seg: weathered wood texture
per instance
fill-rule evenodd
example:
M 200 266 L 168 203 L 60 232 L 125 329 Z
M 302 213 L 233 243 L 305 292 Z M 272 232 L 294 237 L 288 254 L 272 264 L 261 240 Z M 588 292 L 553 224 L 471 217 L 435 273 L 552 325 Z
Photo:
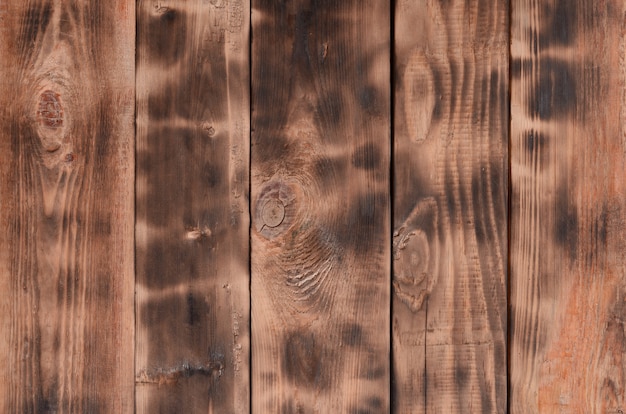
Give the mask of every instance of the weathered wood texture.
M 511 322 L 510 385 L 511 413 L 620 413 L 626 411 L 626 365 L 625 360 L 626 276 L 626 185 L 624 173 L 626 162 L 626 2 L 619 0 L 534 1 L 516 0 L 512 12 L 512 123 L 511 127 L 512 185 L 511 242 Z
M 395 6 L 395 92 L 393 282 L 392 333 L 393 337 L 394 413 L 432 413 L 505 412 L 507 400 L 506 352 L 507 312 L 506 308 L 508 132 L 508 2 L 499 0 L 454 1 L 398 0 Z
M 390 2 L 381 0 L 295 1 L 254 0 L 252 16 L 252 236 L 252 402 L 254 413 L 335 413 L 384 412 L 389 409 L 390 233 L 389 173 L 390 151 Z
M 2 0 L 0 7 L 0 292 L 0 412 L 7 413 L 130 412 L 133 408 L 133 342 L 134 334 L 133 289 L 134 285 L 133 234 L 134 199 L 133 194 L 134 156 L 133 148 L 134 80 L 134 1 L 118 0 L 113 7 L 106 2 L 87 2 Z
M 136 189 L 137 313 L 137 413 L 173 412 L 188 413 L 246 413 L 249 408 L 249 91 L 249 4 L 243 0 L 143 1 L 137 2 L 137 185 Z

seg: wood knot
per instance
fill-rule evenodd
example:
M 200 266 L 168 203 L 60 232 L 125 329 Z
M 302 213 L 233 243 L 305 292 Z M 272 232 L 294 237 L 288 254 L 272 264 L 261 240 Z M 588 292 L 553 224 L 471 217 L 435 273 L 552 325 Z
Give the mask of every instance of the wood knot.
M 283 204 L 280 199 L 272 199 L 267 201 L 263 207 L 262 214 L 262 219 L 265 225 L 274 228 L 278 226 L 283 222 L 285 214 L 285 209 Z
M 402 226 L 394 233 L 393 242 L 393 254 L 394 264 L 393 285 L 395 295 L 413 312 L 419 311 L 432 290 L 437 278 L 438 268 L 438 243 L 437 230 L 438 226 L 437 205 L 435 200 L 429 198 L 418 203 Z
M 46 90 L 41 94 L 38 105 L 37 116 L 40 124 L 45 127 L 55 129 L 63 126 L 63 118 L 64 114 L 60 99 L 60 95 L 54 91 Z
M 268 239 L 276 237 L 284 232 L 292 225 L 296 210 L 295 200 L 296 198 L 293 188 L 289 185 L 281 181 L 269 181 L 262 189 L 257 200 L 255 208 L 255 227 L 258 232 Z

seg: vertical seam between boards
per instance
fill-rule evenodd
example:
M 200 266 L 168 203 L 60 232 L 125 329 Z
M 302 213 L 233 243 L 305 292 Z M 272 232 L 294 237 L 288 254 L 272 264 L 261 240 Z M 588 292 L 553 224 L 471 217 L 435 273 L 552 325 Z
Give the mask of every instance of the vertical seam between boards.
M 513 11 L 513 2 L 516 0 L 509 0 L 508 5 L 508 55 L 507 60 L 508 68 L 508 94 L 507 99 L 508 109 L 507 114 L 508 118 L 507 143 L 507 193 L 506 206 L 507 210 L 506 219 L 507 243 L 505 286 L 506 286 L 506 376 L 506 410 L 509 414 L 511 410 L 510 404 L 511 382 L 510 378 L 511 350 L 511 330 L 510 330 L 512 314 L 510 305 L 511 301 L 511 236 L 512 188 L 512 137 L 511 133 L 512 127 L 512 76 L 511 72 L 512 58 L 512 33 Z
M 132 373 L 133 383 L 133 395 L 132 399 L 133 409 L 133 413 L 137 414 L 137 386 L 136 382 L 137 362 L 137 334 L 138 330 L 137 323 L 137 291 L 136 287 L 137 283 L 137 239 L 136 235 L 137 223 L 137 195 L 138 159 L 138 143 L 137 139 L 138 135 L 137 130 L 138 126 L 137 121 L 138 107 L 137 84 L 138 50 L 138 6 L 139 1 L 135 1 L 134 26 L 135 26 L 134 37 L 134 85 L 133 89 L 134 97 L 133 130 L 134 170 L 133 183 L 133 240 L 132 244 L 133 252 L 133 323 L 134 329 L 132 337 L 133 339 L 133 369 Z
M 394 272 L 393 259 L 394 255 L 393 246 L 395 199 L 395 158 L 394 154 L 395 144 L 395 56 L 395 9 L 396 1 L 390 0 L 389 21 L 390 25 L 389 38 L 389 76 L 390 88 L 389 95 L 390 99 L 389 144 L 389 214 L 389 246 L 390 250 L 389 263 L 389 352 L 389 383 L 388 388 L 390 412 L 394 413 L 395 390 L 394 385 L 394 371 L 393 336 L 393 278 Z
M 248 99 L 249 111 L 248 150 L 248 246 L 248 291 L 249 295 L 248 300 L 248 335 L 249 339 L 248 348 L 248 410 L 250 414 L 253 412 L 253 401 L 252 397 L 253 379 L 252 340 L 253 340 L 252 329 L 252 242 L 251 238 L 252 234 L 252 115 L 253 111 L 252 104 L 252 99 L 253 95 L 252 88 L 253 77 L 252 70 L 252 56 L 253 28 L 252 26 L 253 0 L 249 0 L 248 23 Z

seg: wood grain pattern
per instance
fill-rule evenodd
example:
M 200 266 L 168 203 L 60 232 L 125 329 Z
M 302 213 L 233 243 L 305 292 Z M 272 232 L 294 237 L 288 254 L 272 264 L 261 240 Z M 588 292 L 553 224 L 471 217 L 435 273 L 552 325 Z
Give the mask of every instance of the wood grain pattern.
M 0 410 L 4 413 L 116 413 L 133 411 L 133 374 L 128 368 L 133 366 L 134 328 L 133 297 L 134 263 L 133 259 L 134 89 L 134 1 L 120 0 L 112 7 L 106 2 L 77 2 L 42 0 L 5 0 L 0 3 L 0 288 Z
M 252 296 L 252 403 L 254 413 L 344 413 L 387 412 L 389 408 L 389 337 L 390 235 L 389 178 L 390 144 L 389 3 L 381 0 L 314 1 L 304 0 L 288 1 L 254 0 L 252 18 L 253 33 L 252 56 Z
M 248 211 L 249 165 L 249 5 L 242 0 L 192 1 L 138 1 L 137 116 L 137 215 L 136 232 L 137 266 L 137 412 L 226 413 L 245 413 L 249 408 L 249 215 Z
M 397 0 L 395 7 L 395 91 L 393 282 L 393 313 L 392 318 L 394 393 L 394 412 L 399 413 L 496 413 L 506 413 L 507 394 L 506 359 L 507 313 L 506 309 L 508 122 L 508 2 L 496 0 L 449 1 Z
M 623 173 L 626 159 L 626 2 L 619 0 L 535 1 L 515 0 L 512 17 L 512 114 L 511 136 L 512 176 L 511 249 L 511 413 L 620 413 L 626 411 L 625 317 L 626 249 L 625 225 L 626 185 Z

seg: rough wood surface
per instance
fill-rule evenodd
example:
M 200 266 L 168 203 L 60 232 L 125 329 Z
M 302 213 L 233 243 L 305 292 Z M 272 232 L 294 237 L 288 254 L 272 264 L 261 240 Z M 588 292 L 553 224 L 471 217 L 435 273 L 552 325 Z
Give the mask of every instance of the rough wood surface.
M 254 0 L 252 18 L 252 215 L 252 411 L 262 413 L 346 413 L 385 412 L 389 410 L 390 233 L 389 180 L 390 144 L 390 4 L 383 0 L 307 1 Z
M 136 371 L 137 413 L 246 413 L 249 407 L 249 221 L 248 205 L 249 171 L 249 4 L 242 0 L 142 1 L 137 2 L 137 212 L 136 233 L 137 267 L 137 360 Z
M 508 2 L 497 0 L 448 1 L 398 0 L 395 5 L 395 96 L 393 280 L 393 356 L 394 412 L 399 413 L 505 413 L 507 400 L 506 353 L 507 314 L 506 307 L 508 126 Z
M 106 2 L 76 2 L 41 0 L 2 0 L 0 7 L 0 292 L 0 411 L 4 413 L 112 413 L 131 412 L 133 408 L 133 346 L 134 330 L 133 289 L 134 285 L 133 234 L 134 199 L 133 194 L 134 158 L 133 144 L 134 86 L 134 1 L 118 0 L 113 7 Z
M 511 256 L 511 413 L 623 413 L 626 409 L 626 365 L 625 361 L 626 275 L 626 183 L 624 173 L 626 164 L 626 3 L 622 0 L 530 1 L 513 1 L 512 28 L 512 116 L 511 137 L 512 173 Z

